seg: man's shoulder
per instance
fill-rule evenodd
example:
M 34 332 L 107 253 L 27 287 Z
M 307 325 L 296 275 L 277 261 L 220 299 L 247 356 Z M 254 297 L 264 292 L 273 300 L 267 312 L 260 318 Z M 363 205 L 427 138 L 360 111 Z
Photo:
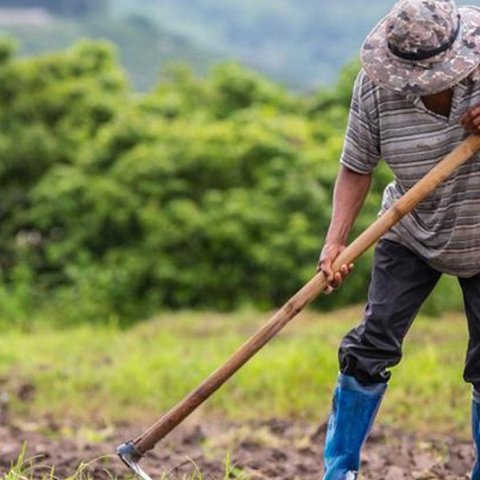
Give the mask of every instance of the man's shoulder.
M 388 105 L 399 102 L 405 101 L 406 97 L 399 93 L 385 89 L 374 82 L 367 74 L 364 69 L 361 69 L 358 74 L 355 82 L 354 91 L 354 97 L 369 107 L 378 109 L 383 105 Z
M 356 78 L 353 91 L 353 106 L 360 110 L 364 111 L 370 114 L 374 114 L 377 111 L 379 102 L 382 95 L 381 88 L 371 80 L 363 69 L 361 69 Z
M 379 89 L 379 88 L 368 76 L 365 70 L 361 68 L 356 78 L 355 83 L 355 90 L 356 90 L 363 95 L 368 94 Z
M 356 79 L 354 89 L 355 95 L 365 101 L 367 101 L 370 99 L 376 99 L 378 100 L 397 95 L 393 92 L 391 92 L 381 87 L 372 80 L 367 74 L 363 68 L 359 72 Z

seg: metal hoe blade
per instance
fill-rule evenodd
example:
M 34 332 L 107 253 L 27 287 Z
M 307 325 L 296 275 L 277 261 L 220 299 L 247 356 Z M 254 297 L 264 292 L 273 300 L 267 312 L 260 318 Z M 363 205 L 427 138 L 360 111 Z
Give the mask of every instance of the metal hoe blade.
M 143 480 L 153 480 L 144 470 L 142 470 L 138 463 L 143 456 L 136 450 L 134 443 L 130 441 L 121 445 L 117 449 L 117 453 L 120 458 L 127 466 L 133 473 Z

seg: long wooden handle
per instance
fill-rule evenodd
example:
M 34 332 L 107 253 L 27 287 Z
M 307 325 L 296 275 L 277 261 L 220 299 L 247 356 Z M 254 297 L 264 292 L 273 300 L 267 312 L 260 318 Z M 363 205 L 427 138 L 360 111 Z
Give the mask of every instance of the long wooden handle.
M 322 291 L 327 284 L 326 279 L 323 273 L 318 273 L 282 307 L 245 343 L 222 365 L 208 377 L 201 384 L 134 441 L 135 449 L 142 455 L 151 449 L 218 389 L 257 352 L 271 339 L 294 317 Z M 383 235 L 404 216 L 411 211 L 441 183 L 452 174 L 455 169 L 465 162 L 476 152 L 480 149 L 480 136 L 470 136 L 438 164 L 420 181 L 403 196 L 341 253 L 334 263 L 333 270 L 338 271 L 342 265 L 352 263 L 376 242 Z

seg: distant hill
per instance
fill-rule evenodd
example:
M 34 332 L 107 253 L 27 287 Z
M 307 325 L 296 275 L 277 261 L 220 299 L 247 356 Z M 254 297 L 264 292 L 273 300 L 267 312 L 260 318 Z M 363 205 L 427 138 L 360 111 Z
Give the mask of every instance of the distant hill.
M 7 34 L 17 39 L 21 54 L 28 55 L 33 55 L 43 52 L 67 48 L 76 41 L 85 37 L 109 40 L 117 46 L 122 64 L 126 68 L 135 87 L 140 90 L 146 90 L 158 81 L 162 68 L 165 64 L 178 62 L 190 64 L 199 72 L 206 72 L 209 66 L 220 58 L 216 54 L 210 53 L 199 47 L 194 46 L 191 41 L 180 33 L 167 32 L 160 26 L 149 21 L 145 16 L 130 16 L 120 19 L 101 17 L 97 18 L 93 17 L 75 20 L 71 18 L 55 17 L 44 25 L 40 24 L 36 26 L 30 24 L 19 25 L 17 21 L 8 26 L 6 22 L 2 22 L 2 10 L 0 10 L 0 34 Z
M 227 56 L 235 57 L 287 84 L 302 89 L 309 89 L 321 83 L 330 82 L 335 79 L 340 68 L 348 61 L 356 56 L 367 33 L 393 6 L 395 0 L 174 0 L 115 0 L 112 4 L 117 12 L 141 9 L 151 11 L 151 18 L 155 18 L 159 25 L 171 32 L 181 33 L 195 44 Z M 480 0 L 472 0 L 469 4 L 480 5 Z M 464 3 L 458 0 L 459 5 Z
M 214 63 L 222 59 L 234 59 L 265 73 L 274 79 L 298 90 L 311 90 L 320 84 L 331 83 L 345 63 L 356 57 L 363 40 L 371 28 L 394 5 L 394 0 L 274 0 L 109 0 L 0 0 L 0 5 L 33 6 L 58 5 L 51 11 L 64 16 L 51 28 L 10 28 L 12 32 L 20 38 L 23 52 L 27 54 L 68 45 L 77 38 L 84 36 L 109 39 L 119 46 L 122 60 L 138 88 L 146 89 L 157 79 L 161 67 L 168 61 L 184 61 L 192 64 L 197 71 L 204 72 Z M 480 0 L 472 0 L 469 4 L 480 5 Z
M 118 0 L 114 8 L 118 14 L 140 9 L 149 13 L 165 30 L 182 34 L 195 44 L 224 56 L 234 57 L 269 74 L 277 79 L 297 88 L 312 88 L 320 83 L 331 82 L 345 63 L 356 55 L 367 32 L 393 5 L 393 0 L 304 0 L 221 0 Z
M 108 10 L 109 4 L 109 0 L 0 0 L 0 8 L 41 8 L 53 13 L 61 15 L 72 16 L 95 14 L 104 13 Z

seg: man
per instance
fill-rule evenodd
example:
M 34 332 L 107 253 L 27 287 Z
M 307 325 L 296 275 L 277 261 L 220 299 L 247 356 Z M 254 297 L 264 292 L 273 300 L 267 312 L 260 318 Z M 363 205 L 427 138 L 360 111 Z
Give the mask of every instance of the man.
M 372 172 L 381 158 L 389 165 L 396 178 L 385 190 L 382 211 L 386 210 L 471 132 L 480 134 L 480 88 L 480 10 L 473 7 L 457 8 L 453 0 L 403 0 L 396 4 L 390 14 L 377 25 L 365 41 L 361 53 L 363 68 L 355 83 L 348 127 L 335 189 L 333 214 L 318 266 L 329 279 L 327 293 L 338 287 L 353 268 L 345 264 L 337 274 L 332 273 L 332 262 L 345 247 L 349 232 L 369 190 Z M 457 275 L 463 292 L 470 336 L 463 379 L 473 385 L 472 418 L 473 433 L 478 455 L 480 447 L 480 154 L 461 167 L 411 213 L 381 239 L 376 247 L 367 304 L 362 322 L 344 337 L 339 350 L 340 374 L 336 388 L 326 436 L 324 480 L 352 480 L 358 477 L 360 450 L 368 434 L 390 377 L 389 369 L 401 360 L 403 340 L 418 310 L 443 273 Z M 480 467 L 477 460 L 471 479 L 480 480 Z

